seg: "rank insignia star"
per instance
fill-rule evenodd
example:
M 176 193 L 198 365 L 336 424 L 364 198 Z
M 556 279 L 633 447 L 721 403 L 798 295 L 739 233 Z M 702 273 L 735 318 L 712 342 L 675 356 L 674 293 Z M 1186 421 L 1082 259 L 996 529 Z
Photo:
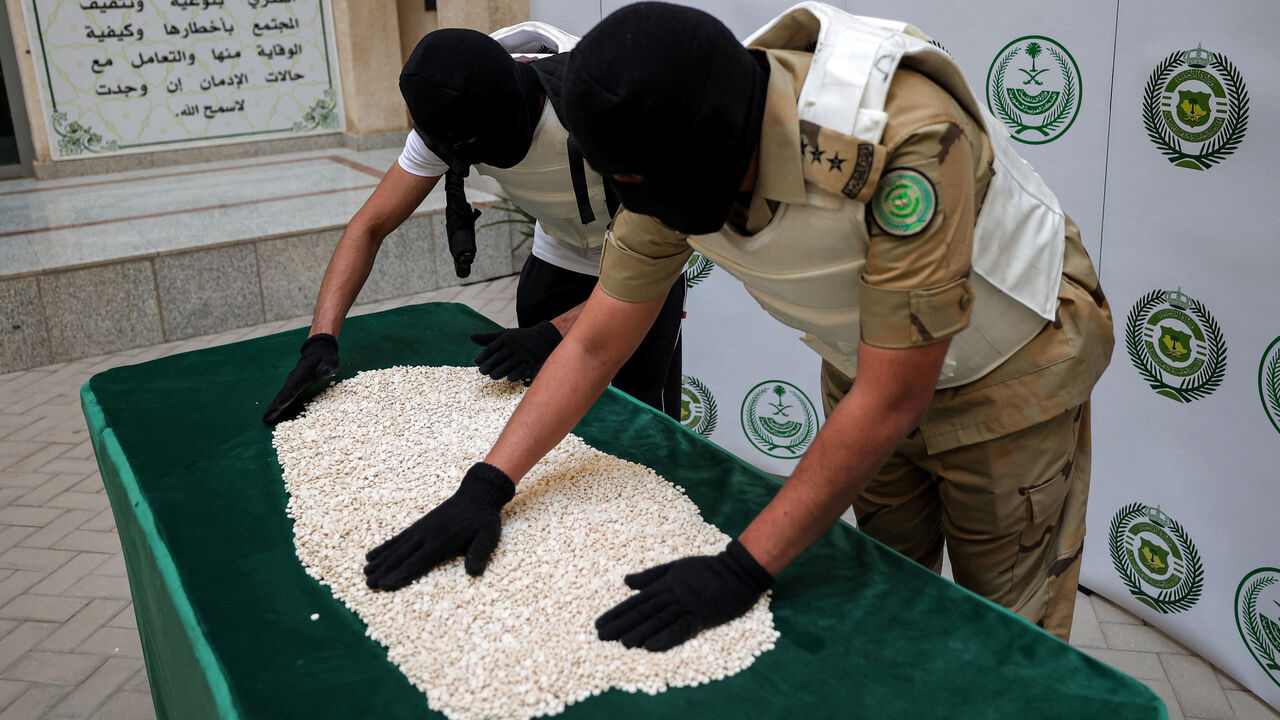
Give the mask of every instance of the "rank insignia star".
M 819 163 L 823 160 L 822 156 L 827 152 L 821 149 L 816 144 L 810 149 L 811 157 L 811 163 Z
M 807 141 L 804 136 L 800 136 L 800 143 L 802 159 L 808 154 L 809 147 Z
M 843 172 L 842 166 L 847 160 L 847 158 L 841 158 L 838 151 L 831 158 L 827 159 L 829 165 L 828 172 L 837 171 Z

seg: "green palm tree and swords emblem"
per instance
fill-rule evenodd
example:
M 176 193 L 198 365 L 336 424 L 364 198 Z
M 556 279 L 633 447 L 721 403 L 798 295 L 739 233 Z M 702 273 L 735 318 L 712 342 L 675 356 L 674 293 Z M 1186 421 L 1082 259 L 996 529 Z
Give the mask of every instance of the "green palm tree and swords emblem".
M 1020 71 L 1027 75 L 1028 79 L 1022 85 L 1029 85 L 1034 84 L 1041 87 L 1045 84 L 1038 79 L 1038 76 L 1048 71 L 1048 68 L 1036 69 L 1036 60 L 1043 51 L 1042 47 L 1038 42 L 1034 42 L 1029 43 L 1026 49 L 1027 54 L 1032 60 L 1032 67 L 1030 70 L 1023 68 L 1019 68 Z
M 1061 135 L 1073 122 L 1080 108 L 1079 71 L 1074 60 L 1059 42 L 1043 36 L 1026 36 L 1009 43 L 997 56 L 988 74 L 988 101 L 992 111 L 1013 132 L 1013 138 L 1025 143 L 1038 144 L 1048 142 Z M 1030 61 L 1030 67 L 1020 67 L 1014 62 L 1025 55 Z M 1037 62 L 1042 55 L 1053 59 L 1041 68 Z M 1059 78 L 1059 87 L 1054 90 L 1046 80 Z M 1024 75 L 1021 81 L 1017 81 L 1017 73 Z
M 751 389 L 744 399 L 741 414 L 743 430 L 750 441 L 757 449 L 769 456 L 784 459 L 793 459 L 802 454 L 815 435 L 818 427 L 817 415 L 812 403 L 799 388 L 785 381 L 772 380 L 760 383 Z
M 1020 111 L 1028 115 L 1042 115 L 1049 112 L 1058 103 L 1061 93 L 1056 90 L 1038 90 L 1032 93 L 1022 88 L 1007 88 L 1006 93 L 1011 103 Z M 1043 52 L 1043 47 L 1039 42 L 1031 41 L 1024 50 L 1033 63 L 1031 69 L 1017 68 L 1028 78 L 1022 82 L 1022 86 L 1045 86 L 1039 77 L 1052 68 L 1036 68 L 1036 60 Z M 1022 130 L 1033 130 L 1046 137 L 1050 134 L 1041 126 L 1026 125 Z
M 773 408 L 773 417 L 765 416 L 759 418 L 760 422 L 771 434 L 783 438 L 791 438 L 799 432 L 803 425 L 800 421 L 789 420 L 780 420 L 776 418 L 790 418 L 787 412 L 793 405 L 783 402 L 787 391 L 780 385 L 775 385 L 772 390 L 779 400 L 767 404 Z

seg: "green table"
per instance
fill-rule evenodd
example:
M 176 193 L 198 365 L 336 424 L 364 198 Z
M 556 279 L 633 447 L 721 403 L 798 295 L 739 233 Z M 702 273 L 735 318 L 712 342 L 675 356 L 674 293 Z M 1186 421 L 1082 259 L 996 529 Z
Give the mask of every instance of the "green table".
M 161 719 L 426 718 L 438 716 L 365 632 L 361 621 L 304 572 L 295 555 L 281 472 L 260 414 L 293 363 L 305 331 L 294 331 L 101 372 L 82 388 L 82 403 L 121 537 L 157 714 Z M 772 605 L 781 640 L 748 670 L 721 682 L 649 696 L 613 691 L 568 708 L 567 718 L 763 718 L 767 717 L 932 718 L 1166 718 L 1164 706 L 1146 687 L 840 524 L 778 578 Z M 648 465 L 687 490 L 707 520 L 735 536 L 775 493 L 778 483 L 658 413 L 610 389 L 574 432 L 605 452 Z M 430 304 L 349 319 L 344 332 L 341 380 L 363 370 L 398 365 L 467 365 L 475 351 L 466 336 L 496 326 L 462 305 Z

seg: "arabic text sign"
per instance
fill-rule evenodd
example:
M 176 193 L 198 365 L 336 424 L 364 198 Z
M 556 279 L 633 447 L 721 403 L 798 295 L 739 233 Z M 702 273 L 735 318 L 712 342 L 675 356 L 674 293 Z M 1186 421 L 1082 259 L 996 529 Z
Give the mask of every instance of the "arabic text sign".
M 26 6 L 54 160 L 85 154 L 163 149 L 175 145 L 274 137 L 283 134 L 337 131 L 342 126 L 337 64 L 331 36 L 332 20 L 325 0 L 38 0 Z

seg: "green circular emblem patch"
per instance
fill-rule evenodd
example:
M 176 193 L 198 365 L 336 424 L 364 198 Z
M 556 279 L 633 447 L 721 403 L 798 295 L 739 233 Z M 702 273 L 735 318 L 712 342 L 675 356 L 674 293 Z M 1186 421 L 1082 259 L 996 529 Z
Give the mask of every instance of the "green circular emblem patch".
M 892 236 L 905 237 L 917 234 L 927 227 L 936 212 L 936 194 L 933 184 L 927 176 L 916 170 L 908 168 L 896 168 L 887 172 L 878 185 L 871 207 L 874 219 L 885 232 Z
M 700 253 L 695 251 L 690 257 L 686 264 L 685 270 L 686 278 L 686 288 L 692 288 L 707 278 L 715 267 L 712 261 Z
M 685 427 L 706 437 L 710 436 L 716 428 L 718 417 L 717 405 L 709 389 L 695 377 L 684 375 L 682 379 L 681 422 Z
M 1143 123 L 1149 138 L 1174 166 L 1197 170 L 1208 169 L 1233 153 L 1241 144 L 1247 127 L 1249 98 L 1242 75 L 1224 55 L 1207 50 L 1199 45 L 1194 49 L 1174 52 L 1159 63 L 1148 79 L 1143 96 Z
M 1126 350 L 1142 378 L 1158 394 L 1181 403 L 1187 403 L 1210 395 L 1221 385 L 1225 375 L 1227 346 L 1219 325 L 1202 303 L 1179 291 L 1155 290 L 1139 299 L 1127 316 L 1125 335 Z
M 1259 391 L 1264 411 L 1275 429 L 1280 433 L 1280 336 L 1270 343 L 1260 362 L 1258 378 Z
M 1235 600 L 1235 613 L 1238 632 L 1242 640 L 1255 660 L 1276 684 L 1280 686 L 1280 569 L 1264 567 L 1253 571 L 1243 578 L 1238 587 Z
M 988 107 L 1009 129 L 1013 139 L 1026 144 L 1043 144 L 1051 142 L 1064 134 L 1072 125 L 1080 110 L 1082 82 L 1079 69 L 1071 54 L 1060 43 L 1046 36 L 1030 35 L 1015 39 L 1000 50 L 990 66 L 986 83 Z
M 801 456 L 815 436 L 818 428 L 817 415 L 814 405 L 800 389 L 788 382 L 777 380 L 769 380 L 756 385 L 748 392 L 743 401 L 740 413 L 740 418 L 744 433 L 752 445 L 768 456 L 783 459 L 793 459 Z
M 1188 610 L 1197 602 L 1203 591 L 1204 570 L 1198 551 L 1181 525 L 1160 510 L 1141 503 L 1133 503 L 1120 509 L 1111 522 L 1109 536 L 1110 552 L 1114 567 L 1133 596 L 1142 603 L 1164 615 Z

